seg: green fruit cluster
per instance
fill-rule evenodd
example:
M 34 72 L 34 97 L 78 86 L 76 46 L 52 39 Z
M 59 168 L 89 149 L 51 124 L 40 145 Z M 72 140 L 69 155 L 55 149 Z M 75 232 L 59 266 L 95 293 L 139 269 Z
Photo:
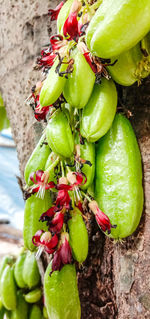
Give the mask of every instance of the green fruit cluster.
M 41 56 L 38 60 L 37 67 L 42 68 L 45 75 L 44 81 L 37 84 L 32 92 L 34 99 L 34 113 L 37 120 L 45 120 L 47 125 L 40 140 L 28 161 L 25 170 L 26 192 L 27 198 L 25 207 L 24 228 L 24 239 L 25 247 L 31 251 L 38 250 L 38 256 L 44 250 L 51 255 L 52 262 L 48 265 L 44 278 L 44 295 L 47 312 L 46 316 L 52 319 L 81 319 L 81 310 L 76 279 L 75 262 L 84 263 L 88 255 L 89 243 L 85 220 L 89 218 L 86 213 L 94 214 L 99 227 L 106 235 L 118 240 L 131 235 L 136 229 L 140 221 L 143 205 L 142 169 L 140 152 L 135 134 L 129 120 L 123 114 L 117 114 L 118 98 L 117 89 L 118 85 L 129 86 L 136 82 L 141 85 L 142 79 L 150 75 L 150 4 L 149 0 L 135 0 L 97 0 L 91 1 L 69 0 L 61 4 L 55 9 L 50 11 L 52 21 L 57 19 L 57 26 L 58 34 L 50 37 L 50 46 L 41 52 Z M 31 259 L 33 255 L 25 257 L 25 263 L 23 267 L 25 275 L 15 279 L 22 289 L 25 281 L 30 289 L 38 284 L 39 276 L 34 269 L 34 276 L 27 281 L 28 273 L 26 262 Z M 30 302 L 34 294 L 39 297 L 39 292 L 38 288 L 26 295 L 25 301 Z M 21 273 L 21 266 L 24 261 L 18 260 L 18 267 L 17 274 Z M 33 319 L 37 311 L 34 307 L 32 314 Z M 36 283 L 32 284 L 33 278 Z
M 43 306 L 42 303 L 42 292 L 40 280 L 40 276 L 36 260 L 34 254 L 30 252 L 23 249 L 19 256 L 15 259 L 14 257 L 8 256 L 4 256 L 1 261 L 0 266 L 0 318 L 3 319 L 4 317 L 10 319 L 31 319 L 35 318 L 40 319 L 44 319 L 42 311 Z

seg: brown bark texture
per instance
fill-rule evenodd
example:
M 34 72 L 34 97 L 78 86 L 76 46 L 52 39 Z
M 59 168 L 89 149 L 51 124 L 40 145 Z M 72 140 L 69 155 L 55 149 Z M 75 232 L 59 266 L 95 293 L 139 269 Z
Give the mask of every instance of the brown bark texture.
M 150 79 L 146 79 L 139 88 L 137 84 L 129 88 L 124 88 L 118 87 L 119 99 L 119 105 L 124 113 L 128 115 L 132 112 L 130 119 L 135 131 L 138 140 L 142 155 L 144 176 L 143 181 L 145 193 L 145 206 L 140 224 L 135 234 L 126 239 L 121 242 L 116 243 L 112 240 L 104 236 L 99 230 L 94 220 L 91 220 L 87 226 L 89 231 L 89 254 L 87 260 L 82 266 L 78 267 L 78 280 L 81 304 L 82 306 L 82 319 L 146 319 L 150 318 L 150 230 L 150 206 L 149 202 L 150 194 L 150 108 Z M 33 113 L 29 106 L 25 104 L 25 100 L 30 93 L 30 89 L 40 78 L 40 73 L 33 71 L 33 67 L 36 56 L 40 54 L 41 47 L 49 42 L 50 31 L 55 32 L 55 23 L 51 24 L 47 12 L 50 7 L 55 7 L 59 1 L 37 0 L 0 0 L 0 72 L 1 76 L 0 83 L 0 91 L 3 97 L 11 124 L 13 135 L 17 148 L 18 156 L 20 164 L 20 171 L 23 179 L 23 171 L 27 160 L 40 136 L 43 126 L 34 120 Z

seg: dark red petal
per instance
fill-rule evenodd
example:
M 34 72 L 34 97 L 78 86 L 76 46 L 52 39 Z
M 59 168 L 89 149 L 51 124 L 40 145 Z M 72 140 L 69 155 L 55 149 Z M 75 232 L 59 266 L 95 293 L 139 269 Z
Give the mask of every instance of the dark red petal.
M 91 57 L 91 53 L 90 52 L 86 52 L 85 51 L 84 56 L 86 60 L 90 66 L 94 73 L 97 73 L 97 68 L 95 64 L 93 63 Z
M 52 9 L 48 10 L 48 12 L 51 17 L 51 21 L 57 20 L 58 15 L 64 3 L 63 1 L 54 9 Z
M 56 186 L 54 182 L 50 181 L 52 182 L 48 182 L 50 183 L 46 184 L 45 189 L 48 189 L 55 188 L 55 186 Z
M 51 232 L 58 233 L 60 232 L 63 226 L 64 218 L 64 214 L 60 212 L 59 212 L 57 213 L 56 214 L 54 218 L 53 218 L 51 222 L 50 227 Z
M 79 201 L 77 205 L 77 208 L 83 213 L 84 212 L 83 209 L 81 201 Z
M 68 191 L 64 190 L 59 190 L 56 201 L 56 205 L 58 208 L 61 207 L 59 208 L 66 207 L 68 210 L 70 207 L 71 200 L 70 197 L 68 193 Z
M 74 173 L 76 176 L 77 183 L 73 184 L 76 185 L 84 185 L 87 181 L 87 177 L 82 173 L 74 172 Z
M 44 171 L 43 170 L 39 170 L 37 171 L 36 172 L 36 181 L 37 183 L 41 182 L 41 179 L 44 173 Z
M 109 219 L 107 215 L 106 215 L 99 209 L 97 210 L 96 219 L 98 224 L 104 232 L 106 231 L 110 231 L 112 226 Z
M 51 46 L 53 51 L 58 50 L 62 47 L 64 38 L 62 37 L 64 36 L 57 34 L 59 35 L 55 35 L 50 38 L 50 40 Z
M 56 271 L 61 269 L 62 265 L 60 253 L 60 249 L 56 251 L 54 255 L 54 257 L 52 263 L 52 271 Z
M 66 190 L 67 191 L 72 190 L 72 186 L 70 185 L 62 184 L 58 184 L 56 188 L 58 190 Z
M 41 239 L 40 241 L 41 235 L 45 232 L 42 230 L 38 230 L 34 236 L 32 238 L 32 242 L 35 246 L 39 246 L 41 243 Z
M 40 57 L 37 61 L 37 63 L 42 66 L 47 66 L 51 67 L 54 63 L 55 57 L 56 59 L 56 54 L 52 53 L 50 53 L 46 55 L 41 58 Z
M 53 105 L 45 107 L 44 106 L 41 110 L 40 108 L 40 104 L 36 106 L 34 113 L 35 117 L 38 121 L 45 120 L 47 115 L 49 111 L 49 108 Z
M 70 35 L 70 39 L 73 39 L 77 37 L 78 35 L 78 27 L 77 12 L 76 12 L 69 14 L 69 15 L 67 19 L 64 24 L 63 31 L 65 37 L 68 37 L 66 36 Z
M 52 206 L 54 207 L 49 208 L 46 212 L 42 214 L 39 220 L 43 221 L 41 222 L 47 221 L 52 218 L 55 214 L 56 210 L 56 206 Z
M 60 252 L 61 258 L 63 264 L 70 264 L 71 262 L 72 257 L 72 253 L 71 248 L 68 241 L 67 240 L 66 238 L 65 241 L 60 248 Z
M 56 234 L 55 234 L 50 241 L 44 241 L 46 240 L 41 241 L 41 242 L 40 244 L 44 246 L 45 246 L 45 251 L 46 249 L 47 253 L 52 254 L 55 250 L 58 243 L 58 238 Z

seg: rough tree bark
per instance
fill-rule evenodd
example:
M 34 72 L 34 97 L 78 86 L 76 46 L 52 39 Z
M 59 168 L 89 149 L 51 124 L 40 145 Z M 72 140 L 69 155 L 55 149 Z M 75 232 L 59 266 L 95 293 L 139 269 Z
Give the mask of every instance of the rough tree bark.
M 143 180 L 145 192 L 145 207 L 139 228 L 134 235 L 121 242 L 115 243 L 100 233 L 94 220 L 88 224 L 90 246 L 88 259 L 83 266 L 78 269 L 79 286 L 80 296 L 82 307 L 82 319 L 112 319 L 116 318 L 123 319 L 137 319 L 150 318 L 150 265 L 149 261 L 150 247 L 150 234 L 149 230 L 150 224 L 150 206 L 149 202 L 150 192 L 150 164 L 149 160 L 150 146 L 150 97 L 149 93 L 150 85 L 150 80 L 147 78 L 139 88 L 135 85 L 129 88 L 119 88 L 120 104 L 126 113 L 126 109 L 131 111 L 133 115 L 131 121 L 135 130 L 139 143 L 142 155 L 144 176 Z M 35 83 L 40 75 L 32 69 L 33 63 L 37 55 L 39 55 L 42 45 L 48 43 L 51 28 L 54 28 L 54 24 L 50 25 L 49 19 L 47 13 L 49 7 L 55 7 L 59 1 L 37 0 L 16 0 L 6 1 L 0 0 L 0 71 L 1 77 L 0 84 L 0 88 L 6 105 L 12 128 L 14 139 L 16 143 L 22 179 L 25 164 L 36 143 L 43 127 L 33 119 L 32 109 L 24 103 L 30 93 L 30 89 Z

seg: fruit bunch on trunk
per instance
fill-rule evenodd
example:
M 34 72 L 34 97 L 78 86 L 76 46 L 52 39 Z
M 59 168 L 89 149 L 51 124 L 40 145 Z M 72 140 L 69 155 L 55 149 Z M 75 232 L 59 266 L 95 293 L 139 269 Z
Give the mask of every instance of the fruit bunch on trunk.
M 77 283 L 75 264 L 84 262 L 88 254 L 88 234 L 85 223 L 87 219 L 86 212 L 93 213 L 101 231 L 107 236 L 119 240 L 131 235 L 136 229 L 140 221 L 143 205 L 142 170 L 141 157 L 135 134 L 129 120 L 120 112 L 117 89 L 121 85 L 128 86 L 134 83 L 142 84 L 142 79 L 149 75 L 150 71 L 150 0 L 144 0 L 84 0 L 68 0 L 60 3 L 55 9 L 48 10 L 51 21 L 57 21 L 57 33 L 50 38 L 50 43 L 41 52 L 41 56 L 37 58 L 35 69 L 42 70 L 41 80 L 33 88 L 28 100 L 33 109 L 34 115 L 37 120 L 46 122 L 46 126 L 39 142 L 27 163 L 24 174 L 26 185 L 24 192 L 26 200 L 24 220 L 24 243 L 26 248 L 36 254 L 38 259 L 43 251 L 50 255 L 51 261 L 47 268 L 44 279 L 44 301 L 49 319 L 81 319 L 81 311 Z

